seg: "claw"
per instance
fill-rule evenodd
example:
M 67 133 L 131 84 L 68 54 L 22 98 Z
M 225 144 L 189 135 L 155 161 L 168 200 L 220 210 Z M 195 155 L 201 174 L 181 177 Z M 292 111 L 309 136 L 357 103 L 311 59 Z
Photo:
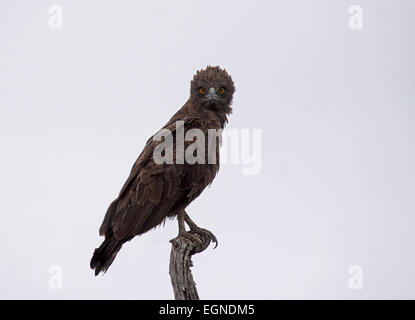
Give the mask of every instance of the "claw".
M 205 246 L 204 245 L 202 239 L 197 235 L 189 232 L 183 231 L 181 233 L 180 231 L 178 237 L 182 237 L 186 238 L 196 245 L 194 246 L 197 248 L 199 248 L 200 249 L 195 251 L 198 251 Z M 201 251 L 203 251 L 202 249 Z
M 211 242 L 215 243 L 214 250 L 218 245 L 218 241 L 216 237 L 211 231 L 198 227 L 192 227 L 190 231 L 191 233 L 196 234 L 207 240 L 205 245 L 204 248 L 205 249 L 209 246 L 210 242 Z

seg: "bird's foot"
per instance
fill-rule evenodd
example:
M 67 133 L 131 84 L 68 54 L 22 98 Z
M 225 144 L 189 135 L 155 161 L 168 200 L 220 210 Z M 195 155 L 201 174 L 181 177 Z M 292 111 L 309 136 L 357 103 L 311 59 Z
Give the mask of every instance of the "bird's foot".
M 202 251 L 206 249 L 209 245 L 211 242 L 215 243 L 214 250 L 218 245 L 218 241 L 216 237 L 211 231 L 195 226 L 194 226 L 190 228 L 190 233 L 193 234 L 200 236 L 203 240 L 203 249 Z
M 177 237 L 176 238 L 171 240 L 171 242 L 180 238 L 185 239 L 191 242 L 193 246 L 193 253 L 197 253 L 203 251 L 204 246 L 203 239 L 202 237 L 196 234 L 185 231 L 180 231 Z

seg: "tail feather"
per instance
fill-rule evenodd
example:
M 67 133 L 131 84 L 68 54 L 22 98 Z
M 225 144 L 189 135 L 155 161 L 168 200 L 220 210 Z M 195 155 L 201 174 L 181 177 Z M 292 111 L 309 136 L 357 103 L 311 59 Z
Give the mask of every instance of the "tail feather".
M 121 248 L 123 243 L 122 241 L 118 240 L 111 236 L 107 236 L 103 243 L 102 243 L 100 247 L 95 249 L 90 264 L 91 269 L 95 269 L 95 275 L 97 275 L 101 272 L 105 273 L 110 266 L 114 260 L 118 252 Z

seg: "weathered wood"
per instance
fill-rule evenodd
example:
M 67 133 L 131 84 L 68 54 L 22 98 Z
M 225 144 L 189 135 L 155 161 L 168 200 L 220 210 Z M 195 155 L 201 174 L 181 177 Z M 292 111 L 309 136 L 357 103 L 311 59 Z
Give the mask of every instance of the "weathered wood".
M 170 262 L 169 271 L 174 292 L 175 300 L 199 300 L 198 294 L 195 281 L 193 279 L 192 273 L 190 269 L 193 265 L 191 258 L 195 253 L 199 253 L 205 250 L 209 245 L 211 241 L 210 237 L 205 237 L 193 234 L 193 238 L 180 234 L 179 236 L 171 240 L 172 246 L 170 257 Z

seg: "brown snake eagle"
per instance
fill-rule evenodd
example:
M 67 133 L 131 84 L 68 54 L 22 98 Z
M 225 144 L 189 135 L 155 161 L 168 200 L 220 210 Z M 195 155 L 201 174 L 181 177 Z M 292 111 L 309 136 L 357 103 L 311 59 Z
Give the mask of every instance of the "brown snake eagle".
M 110 205 L 98 233 L 106 238 L 99 248 L 95 249 L 90 265 L 96 275 L 107 270 L 115 258 L 122 245 L 136 236 L 142 234 L 159 225 L 168 217 L 172 218 L 178 216 L 179 234 L 193 239 L 199 235 L 207 237 L 217 245 L 217 241 L 214 235 L 209 231 L 198 227 L 190 218 L 184 209 L 213 181 L 219 169 L 219 143 L 214 143 L 213 157 L 215 161 L 209 161 L 211 154 L 207 141 L 213 141 L 209 135 L 209 130 L 215 130 L 219 133 L 214 136 L 214 142 L 220 142 L 221 132 L 228 120 L 227 116 L 233 111 L 231 107 L 233 94 L 235 90 L 231 76 L 225 70 L 218 67 L 209 66 L 205 69 L 196 72 L 191 82 L 189 99 L 173 116 L 162 129 L 167 130 L 171 133 L 173 161 L 161 163 L 155 157 L 157 147 L 163 143 L 162 139 L 155 139 L 155 135 L 150 138 L 133 166 L 129 176 L 118 196 Z M 183 140 L 178 144 L 179 129 L 185 133 L 195 128 L 202 133 L 203 137 L 194 141 Z M 185 160 L 181 154 L 185 153 L 187 148 L 196 143 L 197 162 L 193 163 Z M 191 230 L 186 232 L 185 222 Z

